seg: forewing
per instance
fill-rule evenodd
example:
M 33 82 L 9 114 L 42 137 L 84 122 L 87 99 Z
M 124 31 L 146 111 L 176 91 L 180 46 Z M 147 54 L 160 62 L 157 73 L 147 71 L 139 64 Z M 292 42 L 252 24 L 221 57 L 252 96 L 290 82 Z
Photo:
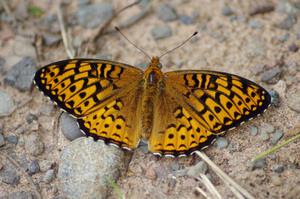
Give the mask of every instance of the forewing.
M 175 71 L 166 73 L 166 84 L 168 85 L 179 95 L 178 99 L 187 110 L 191 112 L 192 116 L 208 130 L 215 134 L 222 133 L 227 130 L 235 127 L 248 120 L 249 120 L 265 111 L 271 103 L 271 97 L 265 89 L 253 82 L 239 76 L 225 73 L 209 71 Z
M 140 69 L 124 64 L 102 60 L 84 59 L 75 59 L 71 60 L 66 60 L 50 64 L 38 70 L 35 75 L 34 80 L 39 89 L 52 100 L 61 108 L 76 117 L 84 117 L 100 109 L 113 100 L 116 100 L 122 93 L 126 93 L 135 82 L 141 81 L 142 77 L 142 72 Z

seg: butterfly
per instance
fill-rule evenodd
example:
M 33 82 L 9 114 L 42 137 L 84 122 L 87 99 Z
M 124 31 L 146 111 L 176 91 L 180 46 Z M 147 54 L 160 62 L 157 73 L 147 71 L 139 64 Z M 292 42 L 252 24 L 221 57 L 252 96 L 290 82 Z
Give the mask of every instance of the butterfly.
M 136 148 L 141 140 L 147 141 L 149 150 L 156 155 L 165 156 L 184 156 L 189 155 L 198 150 L 205 148 L 213 142 L 218 135 L 222 135 L 226 131 L 234 128 L 264 112 L 270 104 L 271 98 L 268 92 L 256 83 L 236 75 L 220 72 L 200 70 L 190 70 L 162 72 L 162 67 L 158 57 L 153 57 L 145 71 L 133 66 L 113 61 L 90 59 L 74 59 L 55 62 L 40 68 L 36 73 L 34 79 L 35 83 L 39 89 L 62 109 L 77 119 L 79 127 L 86 136 L 90 136 L 97 140 L 102 140 L 106 143 L 130 150 Z

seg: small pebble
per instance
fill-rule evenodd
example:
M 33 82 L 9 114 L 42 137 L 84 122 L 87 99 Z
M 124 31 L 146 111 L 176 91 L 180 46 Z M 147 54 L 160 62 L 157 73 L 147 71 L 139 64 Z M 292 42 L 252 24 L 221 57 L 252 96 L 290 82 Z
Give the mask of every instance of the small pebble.
M 269 93 L 271 97 L 271 105 L 272 103 L 275 107 L 279 107 L 280 103 L 280 97 L 278 92 L 274 90 L 270 90 Z
M 269 134 L 265 132 L 261 132 L 260 136 L 259 136 L 261 140 L 266 141 L 269 139 Z
M 90 4 L 90 0 L 77 0 L 77 5 L 80 9 L 81 6 L 84 6 Z
M 268 13 L 274 11 L 275 7 L 273 3 L 265 2 L 261 3 L 259 3 L 254 5 L 250 10 L 249 15 L 251 16 L 259 14 L 263 14 Z
M 289 49 L 289 51 L 293 52 L 297 52 L 299 49 L 298 45 L 297 45 L 294 43 L 293 43 L 288 47 Z
M 279 186 L 283 185 L 282 184 L 282 181 L 280 177 L 276 175 L 272 175 L 271 177 L 271 181 L 272 185 Z M 285 197 L 291 199 L 296 197 Z
M 156 40 L 163 39 L 171 36 L 172 34 L 172 30 L 169 26 L 165 25 L 161 26 L 157 26 L 152 29 L 151 32 L 152 37 Z
M 277 144 L 279 140 L 283 137 L 284 134 L 282 130 L 279 130 L 277 129 L 272 136 L 271 141 L 272 144 Z
M 39 172 L 40 171 L 40 167 L 38 161 L 36 160 L 32 160 L 34 161 L 31 161 L 28 167 L 28 170 L 27 170 L 30 175 L 32 175 Z
M 43 180 L 45 183 L 49 183 L 55 178 L 55 174 L 53 169 L 49 169 L 51 170 L 48 170 L 45 174 L 43 178 Z
M 222 14 L 225 16 L 230 16 L 234 14 L 234 12 L 231 7 L 230 7 L 227 5 L 223 7 L 222 10 Z
M 282 173 L 284 170 L 284 166 L 281 164 L 274 164 L 276 165 L 272 165 L 271 170 L 274 172 L 278 173 Z
M 7 94 L 7 93 L 0 91 L 0 117 L 6 116 L 10 115 L 14 108 L 14 102 L 10 95 Z
M 286 14 L 293 15 L 298 13 L 296 12 L 299 12 L 295 6 L 290 2 L 285 0 L 281 0 L 283 1 L 279 1 L 277 2 L 276 11 L 281 13 Z
M 23 59 L 13 66 L 11 68 L 7 73 L 4 78 L 4 83 L 9 85 L 15 87 L 21 91 L 28 91 L 31 89 L 32 83 L 36 69 L 36 62 L 33 58 L 29 57 L 24 57 Z
M 183 15 L 179 17 L 179 19 L 181 23 L 186 25 L 190 25 L 194 23 L 194 19 L 192 17 L 185 15 Z
M 0 147 L 5 145 L 5 141 L 3 136 L 1 132 L 0 134 Z
M 154 167 L 149 167 L 151 168 L 147 168 L 145 174 L 145 175 L 148 179 L 155 180 L 157 177 L 157 173 L 155 171 Z
M 278 80 L 275 79 L 280 76 L 282 72 L 281 68 L 277 66 L 275 67 L 274 67 L 262 73 L 261 77 L 261 81 L 268 83 L 276 83 Z
M 286 42 L 286 40 L 287 42 L 290 37 L 290 34 L 288 33 L 281 35 L 277 37 L 277 40 L 282 43 Z
M 32 133 L 26 137 L 25 138 L 25 148 L 27 152 L 34 156 L 36 156 L 41 155 L 44 151 L 44 144 L 41 139 L 37 134 L 38 133 Z
M 16 185 L 19 184 L 20 178 L 20 176 L 18 175 L 16 171 L 12 165 L 8 165 L 6 164 L 2 170 L 0 172 L 0 178 L 2 182 L 8 184 L 12 185 Z
M 7 138 L 6 138 L 9 143 L 13 144 L 17 144 L 18 142 L 18 137 L 15 135 L 8 135 Z
M 276 25 L 278 28 L 286 30 L 290 30 L 294 25 L 295 23 L 296 25 L 297 19 L 292 15 L 288 15 L 285 19 Z
M 111 3 L 97 3 L 99 4 L 94 4 L 90 5 L 82 6 L 78 10 L 76 14 L 76 17 L 79 24 L 80 25 L 83 27 L 93 29 L 91 28 L 101 27 L 109 20 L 110 20 L 113 15 L 113 7 Z
M 187 175 L 193 177 L 195 177 L 199 175 L 200 173 L 205 174 L 207 172 L 208 168 L 207 164 L 203 161 L 198 162 L 196 165 L 195 165 L 187 168 Z
M 75 119 L 67 114 L 68 113 L 63 113 L 60 118 L 60 124 L 62 131 L 63 135 L 69 140 L 71 141 L 77 138 L 84 136 L 84 135 L 80 130 L 78 127 L 76 119 Z
M 43 35 L 43 40 L 45 44 L 45 45 L 50 46 L 57 44 L 58 44 L 59 41 L 61 41 L 61 37 L 57 35 L 53 34 L 46 33 L 44 34 Z
M 264 168 L 266 165 L 266 160 L 265 159 L 262 159 L 252 162 L 252 170 Z
M 29 113 L 26 117 L 26 121 L 29 125 L 30 124 L 34 121 L 37 121 L 38 119 L 38 118 L 35 114 Z
M 223 149 L 227 147 L 229 143 L 227 139 L 223 137 L 218 137 L 216 140 L 216 145 L 218 149 Z
M 289 96 L 287 99 L 287 104 L 290 109 L 299 113 L 300 113 L 300 90 L 298 91 L 297 92 L 290 95 Z
M 250 129 L 250 133 L 252 136 L 256 136 L 258 133 L 258 128 L 255 126 L 251 126 Z
M 255 19 L 251 19 L 249 22 L 249 26 L 254 29 L 261 29 L 263 26 L 263 24 L 259 21 Z
M 10 193 L 7 199 L 34 199 L 37 197 L 33 197 L 35 196 L 30 192 L 24 191 L 16 191 L 18 192 L 14 192 Z
M 159 6 L 156 13 L 159 19 L 160 19 L 166 22 L 175 20 L 177 19 L 177 15 L 175 9 L 168 4 L 163 4 Z

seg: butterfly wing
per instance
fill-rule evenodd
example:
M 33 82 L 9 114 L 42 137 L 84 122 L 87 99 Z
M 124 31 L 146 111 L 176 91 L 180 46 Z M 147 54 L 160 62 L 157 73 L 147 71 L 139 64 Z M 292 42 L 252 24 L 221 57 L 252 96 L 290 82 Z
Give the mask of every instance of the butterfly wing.
M 38 88 L 61 108 L 78 119 L 79 126 L 87 135 L 92 136 L 96 139 L 103 139 L 107 142 L 111 142 L 121 146 L 131 148 L 136 145 L 137 140 L 136 127 L 132 118 L 136 111 L 137 104 L 133 104 L 128 98 L 130 92 L 136 94 L 137 100 L 139 95 L 139 83 L 141 82 L 143 73 L 140 69 L 124 64 L 102 60 L 80 59 L 62 61 L 50 64 L 38 70 L 35 75 L 34 79 Z M 107 136 L 100 132 L 102 128 L 99 128 L 102 124 L 106 126 L 108 122 L 111 128 L 106 129 Z M 111 131 L 118 130 L 118 134 L 122 139 L 116 138 Z M 119 125 L 122 130 L 127 129 L 121 132 Z M 95 127 L 96 123 L 100 126 Z M 126 136 L 128 140 L 125 142 Z M 123 118 L 121 123 L 120 118 Z
M 156 110 L 159 117 L 161 111 L 166 112 L 163 108 L 167 104 L 173 104 L 173 106 L 168 106 L 169 111 L 173 115 L 167 116 L 173 119 L 164 118 L 163 122 L 158 122 L 154 129 L 152 141 L 150 141 L 150 149 L 155 152 L 164 154 L 179 155 L 189 154 L 196 150 L 200 149 L 211 143 L 215 136 L 219 134 L 223 134 L 226 130 L 234 128 L 244 122 L 251 119 L 265 111 L 270 104 L 271 98 L 265 89 L 251 81 L 235 75 L 225 73 L 210 71 L 172 71 L 165 74 L 165 88 L 161 96 L 165 99 L 161 108 Z M 171 131 L 174 135 L 169 137 L 177 138 L 172 141 L 168 138 Z M 157 136 L 159 131 L 162 136 Z M 171 143 L 170 148 L 166 147 Z

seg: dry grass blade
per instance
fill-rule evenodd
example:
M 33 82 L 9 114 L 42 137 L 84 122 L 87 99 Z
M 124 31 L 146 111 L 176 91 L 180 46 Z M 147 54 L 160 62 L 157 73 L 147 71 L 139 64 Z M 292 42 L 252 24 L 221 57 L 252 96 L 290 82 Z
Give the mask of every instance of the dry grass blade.
M 5 158 L 11 162 L 17 169 L 18 171 L 22 171 L 21 172 L 25 177 L 32 187 L 37 199 L 42 199 L 42 197 L 37 186 L 34 183 L 31 178 L 24 170 L 19 164 L 19 163 L 12 158 L 6 154 L 2 152 L 0 152 L 0 156 L 4 157 Z
M 199 175 L 199 180 L 205 185 L 207 190 L 211 193 L 212 197 L 209 197 L 207 193 L 205 197 L 207 198 L 222 199 L 222 198 L 220 194 L 217 190 L 215 186 L 212 183 L 207 176 L 201 173 Z
M 283 147 L 289 144 L 290 143 L 291 143 L 300 138 L 300 124 L 296 125 L 289 133 L 289 134 L 293 134 L 297 133 L 296 135 L 289 139 L 263 152 L 256 156 L 252 161 L 256 161 L 262 159 L 271 154 L 277 151 Z
M 203 152 L 197 151 L 196 154 L 206 162 L 214 171 L 225 183 L 230 189 L 234 188 L 236 191 L 232 192 L 235 194 L 238 192 L 240 194 L 234 195 L 238 198 L 242 197 L 243 198 L 254 199 L 254 197 L 246 190 L 239 185 L 224 172 L 214 163 L 210 160 L 208 156 L 206 156 Z
M 64 23 L 62 14 L 60 5 L 62 4 L 58 3 L 56 8 L 59 24 L 61 32 L 64 45 L 64 46 L 69 58 L 72 59 L 75 57 L 75 51 L 72 45 L 71 44 L 70 39 L 66 31 L 65 25 Z

